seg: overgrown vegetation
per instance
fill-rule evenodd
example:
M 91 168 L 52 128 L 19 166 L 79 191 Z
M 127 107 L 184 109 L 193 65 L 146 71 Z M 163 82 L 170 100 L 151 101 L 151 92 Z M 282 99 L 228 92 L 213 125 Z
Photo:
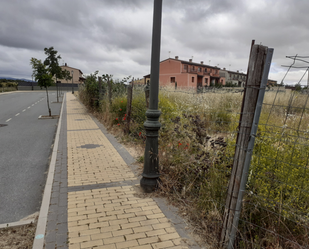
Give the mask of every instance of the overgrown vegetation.
M 3 80 L 1 81 L 0 82 L 0 92 L 5 92 L 18 90 L 18 83 L 17 83 L 13 81 L 9 81 Z
M 241 104 L 243 95 L 239 93 L 225 93 L 219 92 L 200 94 L 191 94 L 161 90 L 159 96 L 159 108 L 162 113 L 160 120 L 162 126 L 160 130 L 159 144 L 160 172 L 160 193 L 181 204 L 182 212 L 198 225 L 197 229 L 214 248 L 218 248 L 218 237 L 220 233 L 228 183 L 234 155 Z M 309 185 L 308 158 L 309 154 L 308 133 L 308 109 L 307 96 L 295 93 L 291 94 L 270 92 L 266 96 L 255 145 L 239 228 L 238 238 L 236 242 L 238 248 L 300 248 L 297 244 L 308 247 L 309 223 Z M 107 85 L 104 86 L 104 97 L 97 106 L 91 105 L 91 96 L 98 96 L 94 89 L 96 74 L 91 76 L 79 93 L 81 100 L 89 107 L 97 113 L 106 126 L 122 129 L 126 116 L 126 91 L 115 91 L 111 103 L 108 97 Z M 146 110 L 145 93 L 141 87 L 135 88 L 132 104 L 132 122 L 128 139 L 142 145 L 145 140 L 143 124 L 146 119 L 145 114 Z M 113 83 L 112 90 L 116 87 Z
M 99 71 L 95 71 L 95 72 L 91 74 L 86 76 L 86 79 L 84 85 L 82 85 L 79 94 L 80 97 L 87 106 L 95 106 L 99 107 L 99 100 L 102 99 L 103 108 L 105 107 L 108 96 L 106 95 L 111 94 L 114 98 L 118 96 L 124 95 L 126 91 L 126 87 L 125 83 L 126 83 L 130 80 L 131 76 L 125 78 L 120 81 L 118 80 L 114 80 L 112 75 L 104 74 L 100 77 L 102 78 L 101 89 L 99 89 L 98 72 Z M 111 87 L 110 93 L 107 91 L 109 82 Z M 101 92 L 101 97 L 100 95 Z M 116 102 L 118 101 L 113 101 Z

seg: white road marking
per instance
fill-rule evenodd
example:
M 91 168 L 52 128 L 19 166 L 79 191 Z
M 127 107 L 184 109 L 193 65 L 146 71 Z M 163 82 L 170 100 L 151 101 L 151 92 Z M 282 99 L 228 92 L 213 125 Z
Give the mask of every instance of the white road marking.
M 27 110 L 25 109 L 21 112 L 25 112 Z
M 7 120 L 5 121 L 8 122 L 12 119 L 11 118 Z
M 32 108 L 30 107 L 29 105 L 28 109 Z
M 34 106 L 34 104 L 31 105 Z
M 16 116 L 20 115 L 20 113 L 18 113 L 14 116 Z

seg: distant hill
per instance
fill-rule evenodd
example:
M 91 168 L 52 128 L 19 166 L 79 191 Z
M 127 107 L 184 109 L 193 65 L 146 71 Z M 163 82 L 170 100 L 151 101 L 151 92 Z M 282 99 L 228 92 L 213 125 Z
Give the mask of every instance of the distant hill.
M 20 78 L 5 77 L 0 77 L 0 79 L 4 79 L 8 80 L 19 81 L 34 82 L 36 82 L 28 79 Z

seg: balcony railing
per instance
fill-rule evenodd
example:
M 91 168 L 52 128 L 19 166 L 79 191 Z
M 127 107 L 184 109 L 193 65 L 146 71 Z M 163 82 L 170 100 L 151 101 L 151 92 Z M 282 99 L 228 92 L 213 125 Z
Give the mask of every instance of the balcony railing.
M 220 77 L 219 72 L 218 73 L 208 72 L 202 71 L 204 70 L 198 71 L 198 69 L 182 69 L 182 73 L 197 73 L 199 75 L 206 75 L 214 77 Z

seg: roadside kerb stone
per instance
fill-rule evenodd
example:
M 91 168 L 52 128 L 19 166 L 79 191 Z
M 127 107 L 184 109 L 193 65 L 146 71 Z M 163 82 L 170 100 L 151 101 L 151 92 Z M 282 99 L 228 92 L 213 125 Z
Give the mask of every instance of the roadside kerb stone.
M 61 110 L 60 117 L 58 123 L 57 131 L 56 133 L 54 145 L 51 158 L 48 174 L 45 187 L 44 192 L 43 198 L 40 210 L 39 219 L 38 217 L 37 227 L 33 244 L 33 249 L 39 249 L 43 248 L 45 239 L 46 226 L 47 222 L 49 208 L 52 191 L 53 181 L 55 170 L 56 160 L 58 151 L 58 147 L 60 135 L 62 117 L 63 113 L 63 109 L 64 105 L 62 105 Z

